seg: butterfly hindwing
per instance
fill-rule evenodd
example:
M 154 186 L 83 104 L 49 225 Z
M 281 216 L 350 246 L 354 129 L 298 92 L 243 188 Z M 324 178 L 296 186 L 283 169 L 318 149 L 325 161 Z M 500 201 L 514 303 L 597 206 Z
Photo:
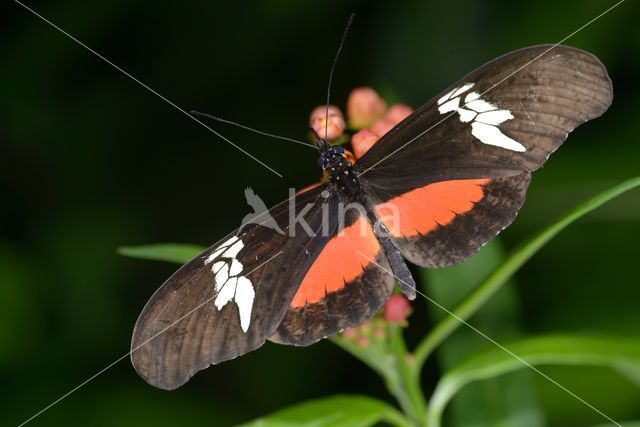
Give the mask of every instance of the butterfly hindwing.
M 246 225 L 236 234 L 229 235 L 185 265 L 166 281 L 151 298 L 140 315 L 134 330 L 131 356 L 134 367 L 146 381 L 159 388 L 172 389 L 179 387 L 198 371 L 212 364 L 231 359 L 260 347 L 280 323 L 306 271 L 327 241 L 321 232 L 323 204 L 329 204 L 334 211 L 335 195 L 323 185 L 315 188 L 297 197 L 294 205 L 314 233 L 310 233 L 299 224 L 291 225 L 295 232 L 290 232 L 290 203 L 286 201 L 272 208 L 262 222 L 256 221 Z
M 395 281 L 393 275 L 389 274 L 390 267 L 384 251 L 365 212 L 351 209 L 345 212 L 344 225 L 337 224 L 332 227 L 333 235 L 307 272 L 282 321 L 270 340 L 278 343 L 305 346 L 368 320 L 379 310 L 391 294 Z
M 537 170 L 577 126 L 604 113 L 612 101 L 612 85 L 605 68 L 596 57 L 589 53 L 572 47 L 544 45 L 531 47 L 506 54 L 480 67 L 443 91 L 417 110 L 382 137 L 355 165 L 361 179 L 374 186 L 386 189 L 413 188 L 444 180 L 485 178 L 516 175 Z
M 386 228 L 404 257 L 413 263 L 428 268 L 443 267 L 461 262 L 476 252 L 479 248 L 512 222 L 524 202 L 531 176 L 528 172 L 508 177 L 443 181 L 404 191 L 387 192 L 372 188 L 368 194 L 375 211 L 382 223 Z

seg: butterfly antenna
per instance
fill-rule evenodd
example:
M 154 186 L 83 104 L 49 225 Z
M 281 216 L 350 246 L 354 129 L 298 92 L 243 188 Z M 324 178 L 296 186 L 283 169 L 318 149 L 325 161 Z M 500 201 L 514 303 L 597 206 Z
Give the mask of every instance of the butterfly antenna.
M 344 31 L 337 51 L 335 56 L 330 70 L 327 91 L 326 103 L 325 120 L 325 133 L 324 137 L 327 138 L 328 130 L 328 120 L 330 101 L 330 95 L 333 76 L 337 61 L 342 50 L 346 37 L 353 22 L 355 17 L 355 13 L 352 13 L 349 18 Z
M 328 143 L 322 138 L 321 138 L 313 127 L 312 128 L 311 126 L 310 131 L 313 137 L 316 142 L 317 149 L 322 153 L 327 149 L 328 145 Z
M 197 111 L 193 110 L 189 112 L 194 116 L 214 120 L 223 123 L 233 125 L 240 128 L 265 136 L 296 143 L 302 145 L 310 147 L 315 149 L 317 148 L 313 145 L 305 142 L 282 136 L 258 130 L 242 124 L 228 120 L 215 116 Z

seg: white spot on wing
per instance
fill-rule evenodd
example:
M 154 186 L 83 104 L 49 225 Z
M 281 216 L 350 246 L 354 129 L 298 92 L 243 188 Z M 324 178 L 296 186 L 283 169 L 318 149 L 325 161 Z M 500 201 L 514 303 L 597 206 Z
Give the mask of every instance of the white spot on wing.
M 230 301 L 232 300 L 234 296 L 237 283 L 237 278 L 231 278 L 224 284 L 215 298 L 214 303 L 218 310 L 219 311 Z
M 213 253 L 209 255 L 205 261 L 205 265 L 209 263 L 219 256 L 222 252 L 226 250 L 235 242 L 239 240 L 240 239 L 236 236 L 232 236 L 232 237 L 220 245 Z
M 491 111 L 479 114 L 476 120 L 480 122 L 492 125 L 497 126 L 508 120 L 513 119 L 513 115 L 509 111 L 505 110 L 499 110 L 495 111 Z
M 446 94 L 439 98 L 437 102 L 438 104 L 439 105 L 450 99 L 450 98 L 453 93 L 453 91 L 456 89 L 453 89 Z
M 477 92 L 469 92 L 465 98 L 465 103 L 468 103 L 476 100 L 480 98 L 480 94 Z
M 497 127 L 488 124 L 477 122 L 472 123 L 472 135 L 481 141 L 486 144 L 500 147 L 514 151 L 523 152 L 526 150 L 521 144 L 503 134 Z
M 451 100 L 446 102 L 438 107 L 439 113 L 444 114 L 448 112 L 455 111 L 459 109 L 459 106 L 460 98 L 455 98 Z
M 241 275 L 244 268 L 243 264 L 236 258 L 238 254 L 244 246 L 244 242 L 235 235 L 222 244 L 210 255 L 205 259 L 204 264 L 206 265 L 212 262 L 211 270 L 214 274 L 214 289 L 217 294 L 214 300 L 214 304 L 218 311 L 222 310 L 230 301 L 234 301 L 237 306 L 242 330 L 246 333 L 250 325 L 252 307 L 255 295 L 255 290 L 250 280 L 246 277 Z
M 465 97 L 465 103 L 464 107 L 472 110 L 479 113 L 486 112 L 494 110 L 497 110 L 497 107 L 479 98 L 479 94 L 475 92 L 471 92 L 470 94 Z
M 243 266 L 241 263 L 234 258 L 231 262 L 231 265 L 229 274 L 232 276 L 237 276 L 242 272 Z
M 473 111 L 465 109 L 459 109 L 458 112 L 460 115 L 460 120 L 465 123 L 470 122 L 477 116 L 477 113 Z
M 511 112 L 505 109 L 501 109 L 487 101 L 482 99 L 480 94 L 476 92 L 471 92 L 466 95 L 464 99 L 464 104 L 460 106 L 461 96 L 475 85 L 473 83 L 466 83 L 458 88 L 454 89 L 438 100 L 438 111 L 442 114 L 453 112 L 457 112 L 459 116 L 460 121 L 464 123 L 471 123 L 471 134 L 482 143 L 495 146 L 514 151 L 523 152 L 527 149 L 520 143 L 509 137 L 502 132 L 499 127 L 503 122 L 514 118 Z
M 243 241 L 239 240 L 223 253 L 223 256 L 229 258 L 235 258 L 240 251 L 244 246 Z
M 238 307 L 240 319 L 240 323 L 242 330 L 246 333 L 250 324 L 253 301 L 255 296 L 255 291 L 250 281 L 244 277 L 239 277 L 237 280 L 237 285 L 235 291 L 235 296 L 234 300 Z
M 212 261 L 220 255 L 225 249 L 226 248 L 219 248 L 210 255 L 209 256 L 205 261 L 205 265 L 206 264 Z
M 216 272 L 214 277 L 215 283 L 215 290 L 218 291 L 223 287 L 228 280 L 229 278 L 229 267 L 227 263 L 226 262 L 222 262 L 220 263 L 224 265 L 223 266 L 218 272 Z
M 214 274 L 217 274 L 220 270 L 222 268 L 227 265 L 226 263 L 222 261 L 217 261 L 219 262 L 216 262 L 212 265 L 211 270 Z
M 456 97 L 460 95 L 473 87 L 475 83 L 470 83 L 472 82 L 464 84 L 462 87 L 461 87 L 454 91 L 451 97 Z

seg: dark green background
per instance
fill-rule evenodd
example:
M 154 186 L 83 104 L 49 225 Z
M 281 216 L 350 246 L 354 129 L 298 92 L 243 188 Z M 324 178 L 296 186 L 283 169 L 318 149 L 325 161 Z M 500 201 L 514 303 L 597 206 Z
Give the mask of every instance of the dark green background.
M 304 186 L 318 178 L 314 151 L 220 125 L 213 127 L 284 175 L 277 177 L 12 1 L 1 7 L 0 45 L 0 425 L 16 425 L 127 352 L 133 323 L 148 297 L 176 267 L 172 265 L 124 258 L 115 254 L 116 246 L 168 241 L 210 244 L 234 228 L 248 211 L 242 191 L 249 185 L 270 204 L 287 197 L 287 188 Z M 324 100 L 328 70 L 349 11 L 358 14 L 336 72 L 333 102 L 343 107 L 350 88 L 371 84 L 388 98 L 417 106 L 476 66 L 508 51 L 535 44 L 557 42 L 614 4 L 609 1 L 294 2 L 110 1 L 28 1 L 28 5 L 181 107 L 198 109 L 291 137 L 304 138 L 309 111 Z M 204 371 L 182 388 L 170 393 L 153 389 L 138 377 L 126 358 L 34 421 L 32 425 L 163 426 L 178 425 L 219 426 L 243 421 L 307 398 L 350 392 L 386 396 L 378 377 L 326 341 L 304 350 L 268 344 L 253 354 Z M 516 277 L 523 329 L 528 332 L 598 331 L 639 336 L 640 328 L 638 273 L 640 198 L 637 190 L 597 211 L 564 232 L 521 270 Z M 605 116 L 576 130 L 543 170 L 536 172 L 525 207 L 514 224 L 500 237 L 507 249 L 579 201 L 640 171 L 639 112 L 640 39 L 637 2 L 628 1 L 566 42 L 596 54 L 606 65 L 614 83 L 614 103 Z M 639 389 L 604 369 L 548 368 L 544 371 L 616 419 L 640 419 Z M 550 425 L 571 426 L 602 422 L 598 415 L 535 375 L 536 390 Z M 429 327 L 422 300 L 417 300 L 410 334 L 416 337 Z M 439 371 L 433 363 L 423 381 L 429 391 Z

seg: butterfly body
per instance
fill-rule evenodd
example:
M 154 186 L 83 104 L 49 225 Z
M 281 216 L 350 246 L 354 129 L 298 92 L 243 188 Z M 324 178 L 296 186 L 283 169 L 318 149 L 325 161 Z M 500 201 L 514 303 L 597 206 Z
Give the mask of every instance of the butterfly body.
M 320 155 L 318 161 L 319 166 L 327 173 L 329 182 L 335 185 L 340 192 L 353 196 L 359 194 L 360 188 L 357 176 L 355 172 L 352 164 L 348 159 L 343 148 L 339 146 L 331 146 L 323 139 L 318 136 L 314 131 L 314 136 L 318 145 Z
M 329 180 L 277 205 L 204 251 L 169 278 L 149 300 L 134 328 L 131 357 L 136 370 L 149 383 L 169 390 L 184 384 L 197 371 L 254 350 L 268 340 L 283 344 L 305 346 L 370 319 L 390 296 L 396 283 L 409 298 L 415 296 L 415 284 L 404 260 L 425 268 L 445 267 L 464 261 L 514 220 L 525 199 L 532 172 L 541 167 L 575 127 L 604 113 L 612 101 L 612 86 L 604 66 L 592 54 L 572 47 L 543 45 L 508 53 L 478 68 L 431 99 L 379 139 L 366 153 L 352 163 L 341 147 L 333 147 L 317 136 L 320 167 L 327 172 Z

